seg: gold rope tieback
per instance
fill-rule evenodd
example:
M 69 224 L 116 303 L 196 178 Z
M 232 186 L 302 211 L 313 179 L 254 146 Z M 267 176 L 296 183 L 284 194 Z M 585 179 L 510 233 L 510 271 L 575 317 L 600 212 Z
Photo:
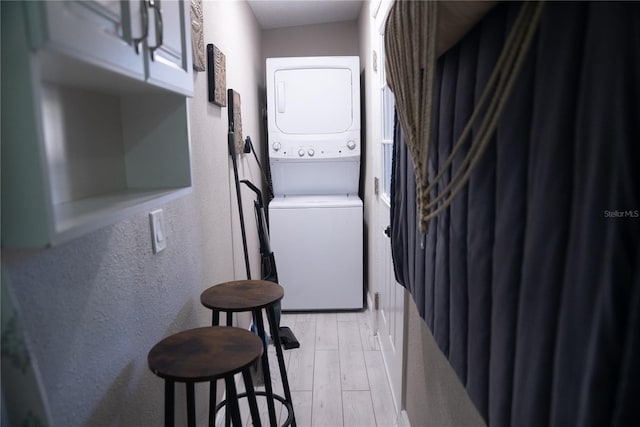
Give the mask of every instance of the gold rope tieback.
M 471 174 L 489 143 L 533 39 L 545 2 L 524 2 L 504 45 L 493 71 L 469 120 L 448 157 L 432 181 L 428 179 L 428 163 L 430 144 L 434 73 L 437 59 L 436 50 L 438 1 L 420 2 L 397 1 L 390 12 L 385 28 L 385 47 L 388 84 L 395 96 L 398 116 L 413 161 L 416 180 L 416 197 L 420 231 L 426 233 L 429 221 L 449 206 L 455 197 L 468 182 Z M 479 130 L 472 140 L 468 151 L 463 161 L 443 190 L 431 201 L 429 194 L 440 181 L 469 136 L 482 111 L 484 112 Z M 489 105 L 485 111 L 485 106 L 490 97 Z

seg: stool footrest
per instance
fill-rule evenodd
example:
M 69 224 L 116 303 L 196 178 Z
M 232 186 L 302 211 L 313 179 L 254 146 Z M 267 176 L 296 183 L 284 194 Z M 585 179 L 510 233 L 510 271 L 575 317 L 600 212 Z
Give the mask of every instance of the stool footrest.
M 290 426 L 293 420 L 293 410 L 292 403 L 288 401 L 283 397 L 274 393 L 273 398 L 278 401 L 281 402 L 288 412 L 288 416 L 284 423 L 283 423 L 281 427 L 285 427 Z M 218 403 L 215 407 L 215 413 L 217 414 L 218 411 L 227 405 L 227 398 Z M 255 396 L 262 396 L 267 397 L 267 393 L 264 391 L 255 391 Z M 245 398 L 248 396 L 246 392 L 237 395 L 237 399 Z

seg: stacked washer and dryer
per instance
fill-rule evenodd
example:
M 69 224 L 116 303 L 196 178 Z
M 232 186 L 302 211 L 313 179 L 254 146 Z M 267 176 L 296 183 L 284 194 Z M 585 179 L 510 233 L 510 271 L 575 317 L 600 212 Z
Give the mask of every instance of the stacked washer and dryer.
M 279 283 L 286 289 L 281 309 L 291 311 L 336 310 L 363 309 L 363 206 L 358 194 L 360 171 L 361 138 L 360 133 L 360 85 L 358 57 L 296 57 L 292 58 L 269 58 L 266 63 L 269 157 L 274 196 L 269 205 L 270 239 L 278 270 Z

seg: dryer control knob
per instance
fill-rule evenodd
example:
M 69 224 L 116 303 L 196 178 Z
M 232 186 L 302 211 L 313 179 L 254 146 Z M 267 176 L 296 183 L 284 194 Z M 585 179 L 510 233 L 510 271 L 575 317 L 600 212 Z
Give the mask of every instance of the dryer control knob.
M 275 151 L 279 151 L 281 148 L 281 144 L 278 142 L 274 142 L 272 145 L 272 147 L 274 150 Z
M 307 154 L 312 157 L 313 157 L 315 153 L 314 149 L 308 149 Z
M 351 150 L 355 149 L 356 145 L 355 141 L 351 140 L 350 139 L 347 143 L 347 147 Z
M 303 157 L 305 153 L 304 149 L 299 149 L 298 151 L 298 155 L 301 157 Z

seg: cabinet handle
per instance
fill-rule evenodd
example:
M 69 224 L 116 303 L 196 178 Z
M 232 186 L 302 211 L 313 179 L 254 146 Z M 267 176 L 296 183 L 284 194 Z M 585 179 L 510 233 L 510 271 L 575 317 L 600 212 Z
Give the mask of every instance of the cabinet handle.
M 156 40 L 157 44 L 154 46 L 150 46 L 149 48 L 151 55 L 151 60 L 154 61 L 154 54 L 155 50 L 162 46 L 163 42 L 163 23 L 162 14 L 160 9 L 160 5 L 159 1 L 155 0 L 148 0 L 148 6 L 154 9 L 154 18 L 156 33 Z
M 142 22 L 143 32 L 141 37 L 133 39 L 136 54 L 140 54 L 140 50 L 139 46 L 148 36 L 149 29 L 148 20 L 148 11 L 147 0 L 142 0 L 141 3 L 141 8 Z

